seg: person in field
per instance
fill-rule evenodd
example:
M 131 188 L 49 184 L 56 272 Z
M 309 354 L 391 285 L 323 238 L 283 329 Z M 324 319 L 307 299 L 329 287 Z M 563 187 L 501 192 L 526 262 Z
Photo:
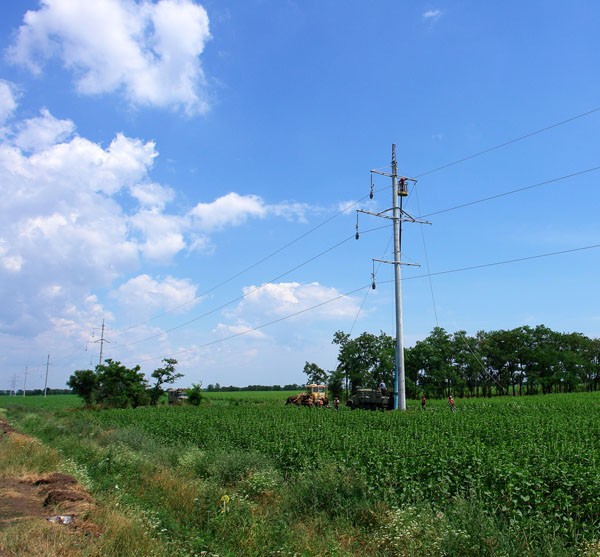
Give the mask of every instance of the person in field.
M 424 410 L 426 409 L 426 402 L 427 404 L 426 396 L 423 394 L 421 398 L 421 409 Z
M 455 410 L 455 403 L 454 399 L 452 395 L 451 394 L 448 398 L 448 404 L 452 412 L 456 411 Z
M 387 392 L 387 388 L 385 382 L 384 383 L 383 379 L 379 385 L 379 389 L 381 393 L 381 394 L 385 396 Z

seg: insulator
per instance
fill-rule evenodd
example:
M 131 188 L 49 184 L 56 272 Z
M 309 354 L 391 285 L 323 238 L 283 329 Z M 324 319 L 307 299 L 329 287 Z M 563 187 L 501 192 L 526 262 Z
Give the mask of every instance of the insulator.
M 374 280 L 372 283 L 372 289 L 375 290 L 376 288 L 376 284 Z
M 355 239 L 357 240 L 359 239 L 359 235 L 358 230 L 355 235 Z
M 373 199 L 374 195 L 373 190 L 371 187 L 370 193 L 369 195 L 370 199 Z

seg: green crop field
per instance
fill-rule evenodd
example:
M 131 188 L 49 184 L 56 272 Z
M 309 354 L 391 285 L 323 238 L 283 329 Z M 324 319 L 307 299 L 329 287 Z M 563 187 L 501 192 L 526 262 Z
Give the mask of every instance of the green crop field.
M 339 543 L 340 529 L 348 529 L 354 541 L 328 554 L 304 548 L 298 555 L 354 555 L 366 550 L 373 555 L 590 555 L 600 546 L 600 392 L 508 398 L 458 400 L 455 414 L 441 401 L 431 401 L 423 413 L 413 401 L 407 412 L 353 411 L 283 406 L 287 393 L 210 393 L 209 402 L 200 406 L 165 406 L 120 410 L 59 412 L 79 441 L 86 431 L 113 432 L 99 462 L 98 450 L 77 449 L 64 438 L 65 426 L 53 433 L 44 422 L 21 409 L 22 426 L 61 446 L 86 469 L 89 480 L 97 486 L 118 483 L 123 490 L 135 493 L 140 454 L 159 454 L 188 481 L 206 482 L 224 498 L 221 507 L 236 516 L 236 525 L 250 535 L 257 519 L 255 513 L 265 499 L 279 507 L 276 523 L 260 526 L 274 531 L 261 542 L 265 556 L 292 545 L 282 525 L 301 520 L 333 528 L 324 534 Z M 207 531 L 195 534 L 193 548 L 178 540 L 188 551 L 213 549 L 217 554 L 261 555 L 261 549 L 236 553 L 234 540 L 219 543 L 214 534 L 216 526 L 204 517 L 182 524 L 163 510 L 158 512 L 175 538 L 180 531 L 188 538 L 196 527 Z M 2 397 L 0 406 L 11 408 L 15 398 Z M 139 495 L 138 506 L 153 504 Z M 219 521 L 219 504 L 215 502 L 214 519 Z M 36 403 L 32 396 L 25 404 L 32 410 Z M 52 410 L 49 399 L 38 404 Z M 64 406 L 73 407 L 72 399 L 64 398 Z

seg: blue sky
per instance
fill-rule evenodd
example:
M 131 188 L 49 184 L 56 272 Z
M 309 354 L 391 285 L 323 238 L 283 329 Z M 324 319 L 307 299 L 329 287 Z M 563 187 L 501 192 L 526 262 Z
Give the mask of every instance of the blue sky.
M 391 145 L 396 143 L 399 174 L 419 178 L 404 206 L 413 217 L 424 216 L 432 225 L 404 224 L 402 260 L 421 267 L 403 267 L 404 340 L 410 346 L 438 325 L 451 332 L 505 329 L 543 324 L 554 329 L 597 337 L 600 329 L 597 277 L 599 264 L 599 111 L 600 5 L 591 2 L 507 1 L 376 2 L 129 0 L 15 0 L 2 6 L 0 25 L 0 186 L 3 199 L 0 223 L 0 388 L 43 388 L 49 353 L 48 386 L 61 388 L 73 371 L 98 364 L 100 328 L 105 321 L 103 355 L 151 373 L 166 356 L 178 359 L 183 385 L 194 383 L 231 385 L 302 383 L 305 361 L 335 369 L 337 352 L 331 341 L 336 330 L 394 334 L 393 271 L 390 265 L 376 265 L 376 290 L 370 289 L 373 258 L 391 259 L 390 221 L 359 215 L 360 241 L 354 241 L 357 208 L 377 213 L 391 206 L 390 179 L 376 176 L 374 200 L 369 199 L 370 169 L 390 170 Z

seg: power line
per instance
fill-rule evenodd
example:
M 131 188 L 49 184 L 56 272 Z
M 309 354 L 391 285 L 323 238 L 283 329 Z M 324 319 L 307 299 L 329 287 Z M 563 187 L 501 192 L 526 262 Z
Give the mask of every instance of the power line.
M 124 332 L 143 325 L 179 309 L 203 297 L 251 270 L 278 254 L 287 249 L 299 241 L 303 239 L 341 215 L 348 212 L 350 209 L 366 199 L 366 195 L 315 226 L 306 232 L 279 248 L 273 252 L 233 275 L 191 299 L 152 317 L 145 321 L 115 332 Z
M 472 270 L 525 261 L 530 260 L 537 259 L 581 251 L 592 249 L 599 248 L 600 244 L 594 244 L 592 245 L 547 253 L 524 257 L 477 265 L 442 271 L 413 276 L 404 278 L 403 280 L 409 280 L 431 276 L 436 276 Z M 383 281 L 383 283 L 388 283 L 393 281 L 389 280 L 387 281 Z
M 355 206 L 368 196 L 364 196 L 357 201 L 323 221 L 305 233 L 284 245 L 273 252 L 191 299 L 152 317 L 147 320 L 115 332 L 124 332 L 139 327 L 185 306 L 203 297 L 251 270 L 300 241 Z M 419 178 L 458 164 L 531 137 L 600 111 L 600 106 L 569 118 L 523 135 L 444 165 L 417 175 L 416 177 Z M 497 197 L 520 191 L 527 188 L 502 194 Z M 494 196 L 474 203 L 483 202 L 497 196 Z M 465 204 L 451 209 L 446 211 L 469 205 Z M 538 187 L 542 183 L 529 187 Z
M 473 205 L 481 203 L 517 193 L 546 185 L 570 178 L 571 178 L 595 171 L 600 170 L 600 166 L 596 166 L 591 168 L 541 182 L 505 192 L 484 198 L 444 209 L 422 215 L 422 217 L 427 217 L 451 211 Z
M 486 149 L 433 169 L 416 175 L 416 178 L 420 178 L 439 171 L 483 155 L 510 145 L 550 130 L 573 121 L 590 115 L 596 112 L 600 111 L 600 107 L 598 107 L 559 122 L 550 125 L 531 132 Z
M 195 346 L 163 356 L 138 360 L 141 362 L 145 362 L 164 359 L 204 348 L 255 332 L 272 325 L 308 312 L 328 304 L 357 293 L 365 289 L 371 289 L 371 284 L 355 289 L 309 307 L 257 326 L 204 344 Z M 501 265 L 548 257 L 554 256 L 586 250 L 600 248 L 600 244 L 593 244 L 593 245 L 524 257 L 471 266 L 402 278 L 403 281 L 460 272 Z M 381 284 L 393 283 L 393 280 L 381 281 Z
M 166 330 L 151 336 L 147 337 L 128 343 L 119 346 L 119 348 L 123 348 L 158 338 L 168 333 L 186 326 L 199 320 L 215 313 L 233 304 L 262 289 L 298 269 L 337 248 L 348 241 L 355 236 L 348 236 L 336 244 L 331 246 L 318 254 L 281 274 L 248 291 L 244 294 L 228 301 L 221 305 L 192 319 Z M 379 230 L 385 227 L 376 227 L 363 232 L 368 233 Z

